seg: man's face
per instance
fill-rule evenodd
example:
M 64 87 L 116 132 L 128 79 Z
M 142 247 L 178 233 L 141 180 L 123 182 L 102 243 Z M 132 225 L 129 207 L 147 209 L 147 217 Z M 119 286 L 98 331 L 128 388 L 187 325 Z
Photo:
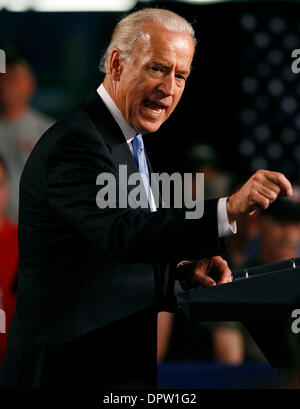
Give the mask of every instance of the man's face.
M 21 64 L 8 65 L 6 74 L 3 74 L 0 78 L 0 107 L 9 107 L 22 104 L 25 105 L 28 103 L 31 98 L 34 91 L 35 83 L 33 76 L 29 69 L 26 65 L 19 63 Z
M 261 231 L 262 247 L 264 252 L 271 256 L 273 262 L 287 259 L 292 258 L 297 256 L 300 243 L 300 222 L 296 222 L 292 221 L 288 222 L 280 222 L 270 217 L 264 216 L 266 217 L 261 217 L 260 227 Z
M 194 51 L 193 38 L 187 33 L 171 33 L 155 23 L 146 23 L 143 28 L 144 35 L 138 41 L 129 61 L 120 60 L 120 74 L 116 88 L 115 101 L 125 119 L 139 132 L 144 133 L 156 131 L 166 119 L 170 116 L 180 99 L 184 89 L 186 80 L 189 74 Z

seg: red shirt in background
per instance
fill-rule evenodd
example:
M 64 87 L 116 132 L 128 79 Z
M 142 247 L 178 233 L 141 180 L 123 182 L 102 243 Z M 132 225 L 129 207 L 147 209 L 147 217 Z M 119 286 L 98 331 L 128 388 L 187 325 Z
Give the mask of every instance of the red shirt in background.
M 16 224 L 7 219 L 5 219 L 0 229 L 0 308 L 4 310 L 6 315 L 6 333 L 0 333 L 0 366 L 3 359 L 9 325 L 15 308 L 16 300 L 15 283 L 16 283 L 18 264 L 18 228 Z

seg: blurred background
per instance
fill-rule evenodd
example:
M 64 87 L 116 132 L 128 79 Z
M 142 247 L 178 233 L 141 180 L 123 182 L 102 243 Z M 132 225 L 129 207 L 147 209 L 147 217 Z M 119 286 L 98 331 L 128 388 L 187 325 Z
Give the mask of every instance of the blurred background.
M 182 99 L 173 115 L 156 134 L 145 137 L 145 142 L 154 170 L 158 172 L 205 172 L 205 199 L 229 195 L 255 171 L 262 168 L 283 172 L 296 187 L 293 200 L 263 214 L 258 213 L 241 221 L 237 235 L 229 239 L 230 265 L 233 270 L 299 256 L 300 236 L 299 191 L 296 186 L 300 183 L 300 111 L 299 107 L 300 87 L 300 74 L 292 72 L 293 50 L 300 48 L 300 1 L 206 1 L 196 0 L 168 1 L 100 0 L 0 0 L 0 48 L 7 53 L 7 73 L 0 75 L 0 306 L 11 313 L 16 298 L 17 251 L 18 185 L 23 166 L 35 143 L 44 130 L 82 100 L 92 89 L 96 89 L 104 78 L 97 66 L 107 46 L 116 22 L 128 12 L 145 7 L 162 7 L 175 11 L 188 19 L 194 26 L 198 43 L 191 74 Z M 158 355 L 161 387 L 276 387 L 278 380 L 278 371 L 270 368 L 263 356 L 243 327 L 236 323 L 215 323 L 192 326 L 181 317 L 175 318 L 170 314 L 161 314 L 159 322 Z M 0 361 L 5 347 L 5 338 L 0 334 Z

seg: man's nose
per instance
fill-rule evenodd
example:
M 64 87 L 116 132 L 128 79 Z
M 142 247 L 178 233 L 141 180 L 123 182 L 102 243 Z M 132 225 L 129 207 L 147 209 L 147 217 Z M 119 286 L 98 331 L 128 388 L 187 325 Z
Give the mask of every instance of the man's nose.
M 165 96 L 174 96 L 175 92 L 175 77 L 172 75 L 168 75 L 164 77 L 159 86 L 158 89 L 163 92 Z

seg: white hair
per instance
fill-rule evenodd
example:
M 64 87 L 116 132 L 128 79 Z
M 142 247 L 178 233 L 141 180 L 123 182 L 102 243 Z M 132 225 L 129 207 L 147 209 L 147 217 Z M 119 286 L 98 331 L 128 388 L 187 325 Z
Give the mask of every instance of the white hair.
M 156 22 L 166 29 L 171 32 L 182 33 L 182 32 L 191 35 L 195 48 L 196 46 L 196 41 L 194 29 L 188 21 L 174 12 L 165 9 L 153 8 L 146 8 L 130 14 L 121 20 L 116 26 L 113 32 L 111 40 L 109 45 L 101 59 L 99 67 L 102 72 L 108 73 L 108 69 L 110 56 L 113 49 L 117 48 L 120 52 L 123 58 L 128 58 L 133 49 L 136 42 L 143 33 L 141 27 L 142 23 L 149 21 Z

